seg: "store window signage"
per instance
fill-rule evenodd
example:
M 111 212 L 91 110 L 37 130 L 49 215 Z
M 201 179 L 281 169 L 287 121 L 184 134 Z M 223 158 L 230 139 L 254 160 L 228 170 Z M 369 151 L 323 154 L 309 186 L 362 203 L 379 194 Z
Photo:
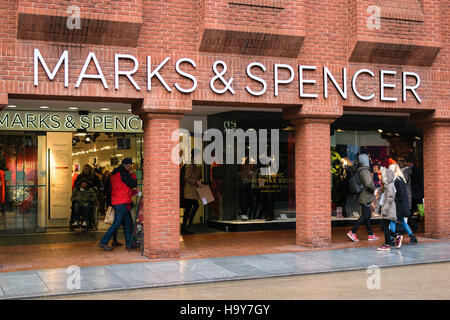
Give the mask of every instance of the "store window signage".
M 224 121 L 223 126 L 224 124 L 224 132 L 227 133 L 233 130 L 236 130 L 237 128 L 237 123 L 236 121 L 232 121 L 226 120 L 228 121 Z
M 80 115 L 77 113 L 69 113 L 59 112 L 55 113 L 47 112 L 13 111 L 2 111 L 0 114 L 0 130 L 21 130 L 44 131 L 76 131 L 80 129 L 88 131 L 103 132 L 142 132 L 142 122 L 138 116 L 117 114 L 116 115 L 104 114 L 98 114 Z
M 398 72 L 394 70 L 380 70 L 379 76 L 375 78 L 375 73 L 369 69 L 359 69 L 353 75 L 349 75 L 345 66 L 340 73 L 342 80 L 337 80 L 337 76 L 331 72 L 325 65 L 322 69 L 323 98 L 327 99 L 329 94 L 329 84 L 333 85 L 337 92 L 344 100 L 348 98 L 348 86 L 350 86 L 355 96 L 360 100 L 367 101 L 374 99 L 377 95 L 374 91 L 365 96 L 358 90 L 358 81 L 364 74 L 379 84 L 379 97 L 381 101 L 396 102 L 399 98 L 391 96 L 397 93 L 404 103 L 412 96 L 420 104 L 422 101 L 417 91 L 420 87 L 421 81 L 419 74 L 411 71 L 401 71 L 400 83 L 394 82 Z M 262 77 L 255 75 L 255 70 L 260 69 L 264 75 L 269 67 L 259 62 L 252 62 L 247 65 L 245 71 L 249 80 L 258 83 L 259 90 L 252 89 L 248 84 L 239 89 L 236 84 L 232 73 L 227 63 L 222 60 L 215 60 L 211 66 L 213 74 L 209 79 L 209 86 L 212 92 L 219 95 L 226 94 L 234 95 L 237 90 L 244 90 L 252 96 L 261 96 L 267 93 L 268 87 L 267 81 Z M 272 67 L 273 73 L 273 94 L 277 98 L 281 86 L 292 84 L 297 71 L 299 98 L 304 99 L 315 99 L 319 97 L 317 87 L 317 80 L 312 79 L 312 74 L 317 72 L 317 66 L 310 66 L 300 65 L 295 68 L 288 64 L 274 63 Z M 120 90 L 119 77 L 126 77 L 130 83 L 137 91 L 142 91 L 141 87 L 132 76 L 139 70 L 139 60 L 131 54 L 114 54 L 114 90 Z M 34 85 L 39 87 L 39 67 L 43 68 L 49 80 L 52 81 L 64 64 L 64 86 L 69 88 L 69 53 L 66 49 L 61 55 L 52 72 L 39 49 L 34 48 Z M 98 79 L 106 90 L 109 90 L 109 86 L 100 64 L 94 52 L 89 52 L 74 86 L 79 89 L 84 79 Z M 198 86 L 198 80 L 194 75 L 183 70 L 188 68 L 194 71 L 197 67 L 196 62 L 190 58 L 184 57 L 175 61 L 174 70 L 178 75 L 190 80 L 192 84 L 190 88 L 183 87 L 175 81 L 172 86 L 180 92 L 187 94 L 194 92 Z M 171 57 L 166 57 L 155 68 L 151 56 L 147 56 L 146 62 L 147 70 L 147 92 L 152 91 L 152 80 L 159 81 L 168 93 L 174 90 L 166 81 L 160 72 L 163 68 L 167 68 Z M 132 63 L 133 67 L 129 70 L 122 70 L 125 59 Z M 87 73 L 88 67 L 92 63 L 97 73 Z

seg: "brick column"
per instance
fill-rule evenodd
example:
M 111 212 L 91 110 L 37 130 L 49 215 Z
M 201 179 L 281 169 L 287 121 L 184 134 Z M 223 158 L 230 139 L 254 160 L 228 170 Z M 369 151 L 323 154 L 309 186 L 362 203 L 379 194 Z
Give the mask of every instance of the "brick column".
M 291 121 L 295 126 L 295 170 L 296 192 L 296 241 L 297 245 L 313 247 L 321 247 L 331 245 L 331 189 L 330 156 L 330 125 L 335 119 L 321 118 L 300 118 Z
M 450 238 L 450 195 L 449 197 L 450 186 L 450 122 L 432 122 L 422 126 L 423 130 L 423 149 L 424 171 L 424 187 L 425 209 L 425 233 L 427 237 L 438 238 Z
M 180 217 L 179 200 L 179 166 L 171 160 L 172 149 L 176 147 L 179 141 L 171 141 L 172 134 L 179 126 L 179 120 L 183 114 L 155 113 L 144 113 L 140 115 L 143 122 L 144 137 L 143 146 L 143 152 L 144 166 L 143 170 L 144 222 L 144 255 L 149 258 L 156 258 L 179 257 L 180 253 L 180 229 L 179 221 Z
M 0 93 L 0 111 L 8 105 L 8 94 L 6 93 Z

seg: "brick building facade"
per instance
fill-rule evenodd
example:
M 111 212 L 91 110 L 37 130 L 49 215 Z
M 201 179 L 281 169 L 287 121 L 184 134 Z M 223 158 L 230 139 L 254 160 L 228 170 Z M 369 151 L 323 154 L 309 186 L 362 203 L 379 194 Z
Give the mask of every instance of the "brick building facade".
M 346 111 L 410 113 L 412 120 L 423 129 L 425 194 L 427 212 L 426 231 L 429 236 L 445 238 L 450 236 L 450 200 L 446 193 L 450 188 L 450 165 L 447 159 L 450 154 L 450 2 L 438 0 L 378 1 L 354 0 L 303 1 L 277 0 L 202 0 L 132 1 L 0 0 L 0 7 L 0 109 L 6 107 L 10 99 L 123 102 L 132 104 L 132 112 L 140 116 L 144 126 L 144 192 L 147 196 L 145 210 L 145 254 L 149 257 L 175 257 L 179 255 L 179 167 L 170 161 L 170 151 L 175 144 L 170 138 L 180 119 L 196 105 L 267 108 L 282 108 L 284 117 L 295 126 L 296 175 L 297 245 L 326 246 L 332 241 L 329 207 L 331 189 L 323 185 L 320 178 L 329 175 L 330 124 Z M 80 28 L 75 27 L 78 7 Z

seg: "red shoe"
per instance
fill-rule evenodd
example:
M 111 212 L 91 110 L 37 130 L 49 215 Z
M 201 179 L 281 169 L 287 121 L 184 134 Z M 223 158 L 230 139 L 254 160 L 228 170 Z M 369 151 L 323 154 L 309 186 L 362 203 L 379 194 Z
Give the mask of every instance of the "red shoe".
M 356 235 L 357 234 L 355 234 L 351 231 L 350 230 L 347 234 L 347 235 L 352 241 L 356 242 L 360 241 L 359 240 Z
M 373 234 L 374 235 L 369 235 L 368 238 L 369 241 L 376 241 L 380 239 L 380 238 Z
M 382 251 L 389 252 L 390 250 L 390 246 L 386 245 L 382 245 L 381 247 L 377 248 L 378 251 Z

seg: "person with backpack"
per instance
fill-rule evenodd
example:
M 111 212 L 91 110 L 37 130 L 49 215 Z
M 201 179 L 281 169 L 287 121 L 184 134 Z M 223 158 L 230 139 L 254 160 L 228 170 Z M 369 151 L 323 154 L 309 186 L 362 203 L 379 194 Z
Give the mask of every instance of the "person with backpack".
M 357 229 L 362 225 L 366 225 L 369 241 L 375 241 L 381 239 L 373 234 L 370 221 L 372 204 L 375 200 L 376 193 L 376 189 L 370 167 L 370 157 L 365 153 L 360 153 L 357 158 L 358 162 L 358 167 L 354 175 L 350 179 L 350 192 L 358 194 L 357 198 L 359 203 L 361 206 L 361 215 L 347 235 L 352 241 L 357 242 L 359 241 L 356 235 Z

